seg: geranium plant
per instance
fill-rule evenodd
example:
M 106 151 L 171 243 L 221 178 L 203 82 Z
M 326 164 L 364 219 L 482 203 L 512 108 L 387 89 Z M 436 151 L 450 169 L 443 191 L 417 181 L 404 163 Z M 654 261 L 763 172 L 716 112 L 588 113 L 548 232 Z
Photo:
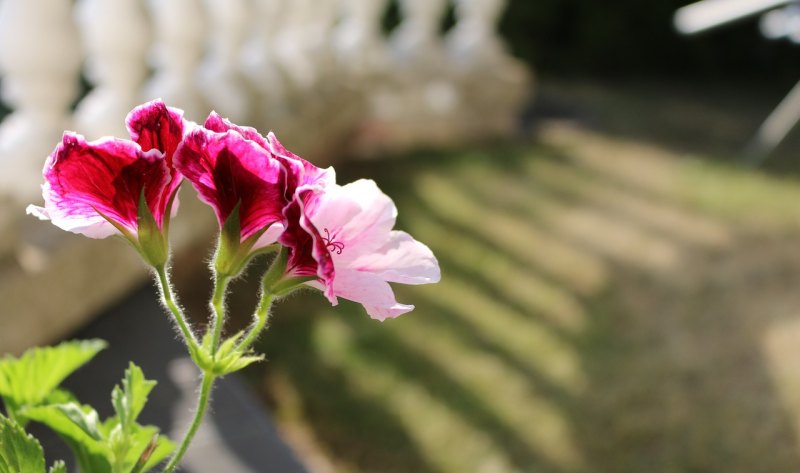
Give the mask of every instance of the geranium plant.
M 381 321 L 413 310 L 413 306 L 397 302 L 389 283 L 421 284 L 439 281 L 439 266 L 430 249 L 407 234 L 393 229 L 397 213 L 394 203 L 369 179 L 338 185 L 333 168 L 321 169 L 287 150 L 271 132 L 266 137 L 249 127 L 237 126 L 212 112 L 202 126 L 184 120 L 182 112 L 158 100 L 136 107 L 126 119 L 131 139 L 105 138 L 93 142 L 68 131 L 44 165 L 43 207 L 29 205 L 28 212 L 65 230 L 96 238 L 118 236 L 130 243 L 153 272 L 160 288 L 161 300 L 180 331 L 189 354 L 202 373 L 195 417 L 177 448 L 153 427 L 135 423 L 155 382 L 146 380 L 141 370 L 132 363 L 111 395 L 116 415 L 102 422 L 95 411 L 58 387 L 59 382 L 105 347 L 101 341 L 71 342 L 56 347 L 33 349 L 18 359 L 7 357 L 0 361 L 0 392 L 7 414 L 0 417 L 0 473 L 46 471 L 40 445 L 23 430 L 29 421 L 42 422 L 64 438 L 72 449 L 82 472 L 123 473 L 148 471 L 172 453 L 163 471 L 175 471 L 207 411 L 215 380 L 262 359 L 251 347 L 265 328 L 274 302 L 302 287 L 316 288 L 335 306 L 339 297 L 361 303 L 370 317 Z M 170 280 L 169 226 L 178 209 L 177 191 L 184 180 L 192 184 L 200 199 L 212 208 L 219 223 L 219 239 L 211 264 L 215 288 L 210 299 L 211 319 L 204 334 L 196 331 L 176 300 Z M 256 256 L 270 253 L 272 262 L 261 278 L 261 294 L 248 329 L 225 336 L 226 300 L 229 285 Z M 51 472 L 65 471 L 61 463 L 52 466 Z M 60 359 L 55 370 L 48 358 Z

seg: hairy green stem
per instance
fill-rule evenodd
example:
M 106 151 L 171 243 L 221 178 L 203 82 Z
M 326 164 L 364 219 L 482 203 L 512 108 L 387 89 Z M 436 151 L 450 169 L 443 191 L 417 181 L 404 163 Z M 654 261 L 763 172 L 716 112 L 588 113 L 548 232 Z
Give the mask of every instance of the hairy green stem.
M 212 341 L 211 353 L 215 356 L 218 349 L 225 320 L 225 310 L 224 303 L 228 285 L 230 281 L 230 276 L 220 276 L 219 274 L 215 276 L 214 290 L 210 305 L 213 314 Z
M 190 329 L 187 323 L 184 315 L 182 311 L 175 301 L 173 296 L 171 284 L 166 270 L 164 266 L 160 266 L 155 268 L 159 280 L 162 303 L 168 308 L 178 325 L 187 345 L 193 348 L 198 344 L 194 334 Z
M 269 290 L 264 288 L 258 306 L 253 316 L 254 320 L 252 325 L 244 339 L 240 342 L 236 348 L 236 351 L 243 352 L 247 350 L 255 341 L 264 328 L 269 317 L 269 311 L 275 296 Z
M 186 452 L 189 446 L 201 424 L 209 404 L 211 392 L 216 376 L 209 372 L 204 372 L 197 407 L 194 418 L 178 449 L 165 468 L 164 473 L 172 473 L 175 469 Z

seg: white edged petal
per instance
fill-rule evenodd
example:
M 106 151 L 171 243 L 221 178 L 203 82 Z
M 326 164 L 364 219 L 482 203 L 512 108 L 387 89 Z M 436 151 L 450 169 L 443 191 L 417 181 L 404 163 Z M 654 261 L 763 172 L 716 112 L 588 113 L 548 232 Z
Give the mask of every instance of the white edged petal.
M 42 207 L 31 204 L 26 207 L 26 214 L 36 217 L 41 220 L 48 221 L 46 220 L 51 220 L 49 215 L 46 209 Z

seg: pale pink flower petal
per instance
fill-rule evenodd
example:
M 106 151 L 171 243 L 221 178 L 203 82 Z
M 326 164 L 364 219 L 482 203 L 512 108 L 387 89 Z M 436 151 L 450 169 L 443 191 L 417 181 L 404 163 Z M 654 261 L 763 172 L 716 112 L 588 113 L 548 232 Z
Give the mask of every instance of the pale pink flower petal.
M 388 318 L 393 318 L 406 313 L 414 309 L 413 305 L 402 304 L 397 302 L 394 294 L 389 284 L 378 275 L 370 272 L 347 269 L 343 270 L 339 269 L 334 282 L 334 290 L 337 296 L 360 303 L 364 306 L 369 316 L 378 320 L 384 320 Z
M 412 310 L 413 306 L 398 303 L 387 281 L 411 284 L 436 283 L 440 277 L 438 263 L 429 248 L 406 233 L 392 230 L 398 213 L 392 201 L 371 180 L 361 180 L 347 185 L 309 186 L 301 187 L 290 206 L 291 212 L 287 214 L 289 225 L 281 238 L 281 243 L 289 247 L 290 268 L 295 274 L 317 276 L 316 280 L 308 284 L 323 290 L 333 305 L 338 296 L 361 303 L 371 317 L 381 320 L 394 317 Z M 300 273 L 295 268 L 303 268 Z
M 351 261 L 363 254 L 369 253 L 385 243 L 396 221 L 397 210 L 392 200 L 379 189 L 374 181 L 363 179 L 341 186 L 334 186 L 327 188 L 316 201 L 311 213 L 310 218 L 315 227 L 322 232 L 327 228 L 329 233 L 329 238 L 344 244 L 349 250 L 340 254 L 342 261 Z
M 439 282 L 440 276 L 440 271 L 437 260 L 429 248 L 406 233 L 401 231 L 392 231 L 388 241 L 382 246 L 371 253 L 363 255 L 351 262 L 351 266 L 362 271 L 367 271 L 375 274 L 387 281 L 408 284 L 426 284 Z

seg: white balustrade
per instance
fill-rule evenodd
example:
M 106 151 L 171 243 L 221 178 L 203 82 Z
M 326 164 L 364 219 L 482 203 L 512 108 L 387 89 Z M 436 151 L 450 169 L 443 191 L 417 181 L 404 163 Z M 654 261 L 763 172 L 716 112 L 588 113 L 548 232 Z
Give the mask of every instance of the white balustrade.
M 250 111 L 253 124 L 266 123 L 268 128 L 274 127 L 274 122 L 287 115 L 287 79 L 279 64 L 278 56 L 276 52 L 276 38 L 285 25 L 283 19 L 290 0 L 254 0 L 250 31 L 239 56 L 240 68 L 249 85 L 248 89 L 251 93 L 251 102 L 253 106 Z
M 455 135 L 456 108 L 461 96 L 450 70 L 441 30 L 442 21 L 448 4 L 447 0 L 398 0 L 403 19 L 389 39 L 389 47 L 391 63 L 390 80 L 374 97 L 370 127 L 377 142 L 364 145 L 367 151 L 389 148 L 409 148 L 422 144 L 428 146 L 453 144 L 458 141 Z
M 7 264 L 0 265 L 0 295 L 21 312 L 0 317 L 0 325 L 20 326 L 10 343 L 12 351 L 30 343 L 47 343 L 71 331 L 99 308 L 138 284 L 145 275 L 133 252 L 119 252 L 115 241 L 93 242 L 66 236 L 23 215 L 26 203 L 40 202 L 41 167 L 65 129 L 75 129 L 91 138 L 109 134 L 125 137 L 124 117 L 134 104 L 157 97 L 185 110 L 187 119 L 201 122 L 212 107 L 235 122 L 277 132 L 286 146 L 320 164 L 344 153 L 372 153 L 422 145 L 461 144 L 485 135 L 510 133 L 521 93 L 527 86 L 525 70 L 507 55 L 496 33 L 496 22 L 504 0 L 462 0 L 457 2 L 458 23 L 445 39 L 440 27 L 448 0 L 399 0 L 403 17 L 399 27 L 387 40 L 380 25 L 389 0 L 0 0 L 0 82 L 3 102 L 14 111 L 0 123 L 0 255 Z M 171 236 L 177 254 L 197 244 L 217 223 L 198 199 L 185 199 Z M 85 76 L 93 87 L 70 114 L 81 84 L 78 71 L 85 55 Z M 31 304 L 44 286 L 50 288 L 44 304 Z M 79 302 L 73 297 L 78 286 L 87 289 Z M 101 269 L 114 277 L 93 278 Z
M 72 2 L 67 0 L 3 0 L 0 4 L 0 72 L 2 76 L 2 99 L 15 111 L 0 124 L 0 192 L 22 201 L 33 200 L 40 194 L 41 172 L 45 158 L 52 151 L 65 129 L 71 128 L 70 105 L 78 93 L 81 55 L 77 31 L 72 20 Z
M 80 30 L 83 46 L 86 53 L 85 74 L 95 87 L 79 104 L 75 114 L 75 125 L 78 131 L 92 139 L 110 135 L 127 136 L 124 118 L 131 109 L 142 101 L 141 88 L 147 73 L 146 57 L 150 43 L 150 24 L 139 0 L 80 0 L 76 8 L 76 20 Z
M 383 35 L 381 25 L 382 17 L 387 7 L 388 0 L 342 0 L 342 17 L 340 22 L 333 32 L 333 46 L 338 68 L 343 80 L 348 82 L 369 81 L 362 84 L 352 84 L 366 88 L 372 85 L 375 78 L 387 74 L 389 69 L 389 59 L 386 41 Z
M 151 61 L 156 73 L 145 86 L 145 99 L 163 98 L 166 103 L 185 110 L 187 120 L 202 121 L 208 113 L 208 107 L 203 99 L 198 87 L 196 72 L 202 60 L 206 47 L 207 20 L 201 0 L 147 0 L 153 22 L 155 41 L 152 51 Z
M 403 17 L 402 21 L 390 38 L 390 43 L 393 59 L 403 68 L 416 72 L 423 69 L 431 69 L 435 70 L 442 67 L 443 51 L 443 45 L 441 31 L 442 19 L 447 6 L 447 0 L 398 0 Z
M 209 18 L 208 53 L 199 70 L 198 78 L 199 86 L 209 105 L 222 115 L 241 123 L 248 122 L 250 117 L 250 101 L 249 92 L 239 68 L 239 55 L 249 28 L 248 2 L 244 0 L 205 0 L 205 5 Z
M 458 88 L 468 100 L 459 100 L 457 113 L 460 129 L 456 134 L 477 137 L 505 136 L 512 134 L 517 125 L 520 111 L 530 90 L 530 75 L 526 67 L 509 55 L 503 41 L 497 31 L 500 18 L 508 0 L 455 0 L 457 23 L 448 34 L 446 40 L 450 68 L 455 77 Z
M 186 111 L 187 118 L 201 122 L 211 107 L 234 121 L 281 133 L 289 144 L 314 156 L 327 149 L 341 153 L 367 139 L 373 150 L 462 142 L 466 138 L 510 133 L 515 125 L 516 114 L 530 86 L 529 71 L 508 54 L 496 27 L 507 0 L 454 0 L 457 23 L 446 35 L 440 29 L 449 0 L 398 0 L 402 21 L 387 39 L 380 24 L 390 0 L 0 0 L 0 68 L 3 100 L 15 111 L 0 123 L 0 191 L 36 201 L 42 163 L 65 129 L 74 128 L 92 138 L 107 135 L 125 136 L 123 117 L 135 104 L 158 97 Z M 82 56 L 86 56 L 85 75 L 93 87 L 71 117 L 68 111 L 79 87 L 78 73 Z M 74 23 L 80 27 L 80 41 Z

